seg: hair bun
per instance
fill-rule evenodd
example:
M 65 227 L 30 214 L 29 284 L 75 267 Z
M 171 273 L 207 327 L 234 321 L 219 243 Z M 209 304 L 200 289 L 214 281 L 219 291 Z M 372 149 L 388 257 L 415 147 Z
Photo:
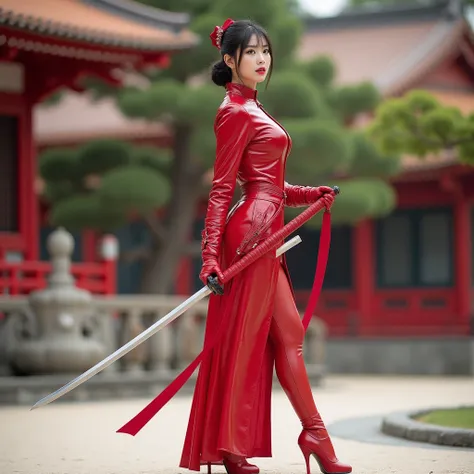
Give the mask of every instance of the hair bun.
M 223 59 L 213 64 L 211 74 L 212 80 L 216 85 L 224 87 L 226 84 L 232 81 L 232 72 L 231 68 L 227 66 Z

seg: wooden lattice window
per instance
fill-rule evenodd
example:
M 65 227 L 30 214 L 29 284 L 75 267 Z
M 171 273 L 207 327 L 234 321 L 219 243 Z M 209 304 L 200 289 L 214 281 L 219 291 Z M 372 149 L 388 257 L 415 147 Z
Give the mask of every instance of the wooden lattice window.
M 19 232 L 18 213 L 18 125 L 18 118 L 14 116 L 0 115 L 0 232 Z
M 377 226 L 377 273 L 378 287 L 382 288 L 433 287 L 449 287 L 453 285 L 454 278 L 453 233 L 453 217 L 451 208 L 432 208 L 428 209 L 413 209 L 397 210 L 387 217 L 378 221 Z

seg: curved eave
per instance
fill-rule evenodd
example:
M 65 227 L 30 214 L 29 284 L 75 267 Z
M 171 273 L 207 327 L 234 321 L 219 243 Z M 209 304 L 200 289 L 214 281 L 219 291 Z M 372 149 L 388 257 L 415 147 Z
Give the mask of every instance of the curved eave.
M 169 39 L 157 39 L 145 38 L 138 36 L 128 36 L 117 34 L 113 34 L 90 28 L 79 27 L 73 23 L 59 22 L 33 16 L 26 16 L 4 8 L 0 6 L 0 31 L 2 25 L 9 28 L 30 33 L 42 37 L 54 38 L 91 44 L 97 46 L 104 46 L 118 48 L 131 49 L 144 52 L 169 51 L 177 51 L 191 48 L 197 44 L 199 40 L 197 36 L 187 30 L 174 34 L 168 31 Z

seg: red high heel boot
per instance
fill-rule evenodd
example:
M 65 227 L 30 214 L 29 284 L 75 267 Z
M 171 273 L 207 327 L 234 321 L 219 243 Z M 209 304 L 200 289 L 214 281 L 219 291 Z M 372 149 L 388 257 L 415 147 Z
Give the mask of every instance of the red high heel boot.
M 228 474 L 259 474 L 260 471 L 258 467 L 247 462 L 246 457 L 239 456 L 232 454 L 230 454 L 225 456 L 223 460 L 223 464 Z M 210 474 L 210 465 L 207 472 Z
M 352 472 L 352 467 L 339 461 L 336 456 L 331 440 L 324 424 L 319 414 L 308 420 L 303 420 L 303 430 L 298 439 L 298 443 L 305 459 L 307 471 L 307 474 L 311 474 L 309 456 L 313 455 L 318 463 L 321 471 L 325 474 L 347 474 Z

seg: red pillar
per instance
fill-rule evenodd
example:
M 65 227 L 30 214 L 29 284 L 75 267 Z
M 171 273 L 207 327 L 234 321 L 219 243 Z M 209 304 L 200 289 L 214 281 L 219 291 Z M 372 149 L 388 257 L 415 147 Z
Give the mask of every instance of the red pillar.
M 374 222 L 370 220 L 365 220 L 358 223 L 354 229 L 353 238 L 353 261 L 354 267 L 353 271 L 354 279 L 354 285 L 356 293 L 356 301 L 359 325 L 358 330 L 359 334 L 371 334 L 375 323 L 372 319 L 372 304 L 375 287 L 375 249 Z
M 470 218 L 471 206 L 468 200 L 460 196 L 456 201 L 454 208 L 454 221 L 455 241 L 454 252 L 455 274 L 455 284 L 456 298 L 458 305 L 458 323 L 468 328 L 471 309 L 471 289 L 472 285 L 471 266 L 471 251 L 471 238 L 472 240 Z
M 178 271 L 176 272 L 175 289 L 177 294 L 182 295 L 190 295 L 191 293 L 192 266 L 192 261 L 191 257 L 188 256 L 181 258 L 181 259 L 178 265 Z
M 82 233 L 82 262 L 94 262 L 98 260 L 97 254 L 97 250 L 98 240 L 96 234 L 93 230 L 84 230 Z
M 20 121 L 19 140 L 19 200 L 20 230 L 21 234 L 25 239 L 25 260 L 37 260 L 39 252 L 39 205 L 35 188 L 37 172 L 36 153 L 33 134 L 32 111 L 32 105 L 27 103 L 25 112 Z

